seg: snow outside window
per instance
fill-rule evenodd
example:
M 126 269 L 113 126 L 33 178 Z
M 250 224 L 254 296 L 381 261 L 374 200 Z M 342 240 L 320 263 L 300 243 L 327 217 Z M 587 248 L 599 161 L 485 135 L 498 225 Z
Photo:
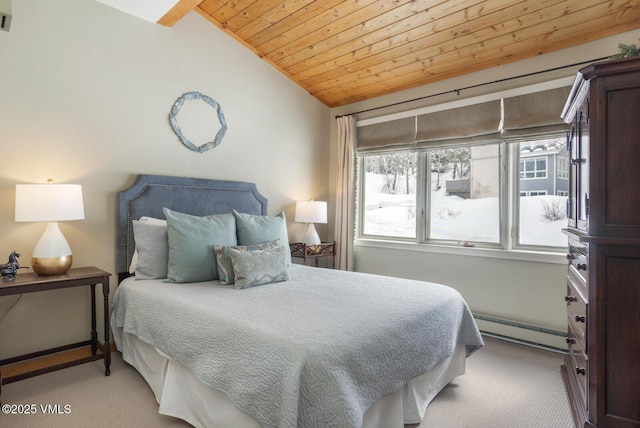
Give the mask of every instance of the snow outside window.
M 363 195 L 361 208 L 364 219 L 361 230 L 363 235 L 381 236 L 403 238 L 416 238 L 416 178 L 418 169 L 417 162 L 417 154 L 413 152 L 395 152 L 388 154 L 365 156 L 363 160 L 363 186 Z
M 479 145 L 428 149 L 424 151 L 403 151 L 360 155 L 359 196 L 358 204 L 360 237 L 378 238 L 423 243 L 449 243 L 453 245 L 473 245 L 503 248 L 558 249 L 567 245 L 566 237 L 560 230 L 566 226 L 566 207 L 568 180 L 554 171 L 555 159 L 568 159 L 563 138 L 517 143 L 501 142 Z M 531 180 L 525 176 L 529 174 L 540 175 L 539 180 Z
M 463 243 L 467 242 L 500 243 L 500 157 L 499 143 L 479 146 L 432 150 L 429 153 L 430 174 L 429 199 L 431 208 L 428 231 L 428 238 L 432 240 L 448 240 Z
M 564 137 L 530 141 L 518 144 L 520 160 L 519 200 L 517 206 L 519 212 L 518 231 L 518 246 L 534 246 L 567 247 L 567 237 L 560 230 L 567 225 L 566 212 L 568 189 L 568 154 L 566 148 L 566 141 Z M 557 174 L 547 174 L 547 168 L 552 168 L 555 162 Z M 541 178 L 536 181 L 530 178 Z

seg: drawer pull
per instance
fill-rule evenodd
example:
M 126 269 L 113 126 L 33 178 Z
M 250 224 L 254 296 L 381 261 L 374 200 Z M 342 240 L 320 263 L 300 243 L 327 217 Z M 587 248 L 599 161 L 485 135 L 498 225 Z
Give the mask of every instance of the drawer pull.
M 568 295 L 564 297 L 564 300 L 567 302 L 575 302 L 577 301 L 577 297 L 569 295 Z
M 575 320 L 576 322 L 580 322 L 584 323 L 586 322 L 586 318 L 585 316 L 577 315 L 575 316 Z
M 576 367 L 576 374 L 581 375 L 586 375 L 586 368 L 578 367 Z
M 579 263 L 576 265 L 576 269 L 579 270 L 584 270 L 586 271 L 587 269 L 587 265 L 585 264 L 581 264 Z
M 569 337 L 568 336 L 565 340 L 567 344 L 575 344 L 576 342 L 574 338 Z

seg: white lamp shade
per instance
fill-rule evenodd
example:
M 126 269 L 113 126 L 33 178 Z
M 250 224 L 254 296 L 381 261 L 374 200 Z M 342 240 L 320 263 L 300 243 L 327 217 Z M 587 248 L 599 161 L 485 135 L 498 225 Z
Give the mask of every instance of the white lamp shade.
M 308 223 L 327 223 L 327 203 L 323 201 L 312 201 L 301 201 L 296 203 L 295 222 Z
M 16 188 L 15 211 L 15 221 L 20 222 L 47 221 L 63 221 L 84 219 L 84 212 L 82 190 L 81 185 L 75 184 L 17 184 Z

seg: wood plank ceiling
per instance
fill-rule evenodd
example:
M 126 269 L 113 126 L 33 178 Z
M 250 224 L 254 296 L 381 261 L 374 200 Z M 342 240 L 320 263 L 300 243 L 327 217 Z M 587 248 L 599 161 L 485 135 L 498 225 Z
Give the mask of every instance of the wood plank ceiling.
M 640 0 L 279 0 L 181 0 L 158 23 L 171 26 L 189 11 L 194 10 L 276 68 L 329 107 L 339 106 L 520 60 L 640 28 Z M 636 40 L 620 40 L 620 43 L 636 43 Z

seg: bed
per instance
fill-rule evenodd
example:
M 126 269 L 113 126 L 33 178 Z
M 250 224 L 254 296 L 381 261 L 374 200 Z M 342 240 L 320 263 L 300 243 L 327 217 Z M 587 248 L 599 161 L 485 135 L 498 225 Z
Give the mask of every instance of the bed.
M 466 358 L 483 346 L 482 338 L 463 298 L 454 289 L 438 284 L 291 264 L 284 215 L 267 216 L 267 201 L 252 183 L 163 176 L 139 175 L 132 186 L 118 193 L 117 268 L 120 282 L 113 298 L 111 323 L 114 340 L 125 361 L 135 367 L 146 380 L 158 401 L 160 413 L 183 419 L 196 427 L 315 427 L 391 428 L 420 422 L 430 401 L 454 378 L 464 373 Z M 166 241 L 142 239 L 148 229 Z M 224 266 L 233 265 L 231 281 Z M 152 224 L 141 228 L 145 218 Z M 131 266 L 139 263 L 133 276 Z M 229 235 L 230 221 L 235 229 Z

